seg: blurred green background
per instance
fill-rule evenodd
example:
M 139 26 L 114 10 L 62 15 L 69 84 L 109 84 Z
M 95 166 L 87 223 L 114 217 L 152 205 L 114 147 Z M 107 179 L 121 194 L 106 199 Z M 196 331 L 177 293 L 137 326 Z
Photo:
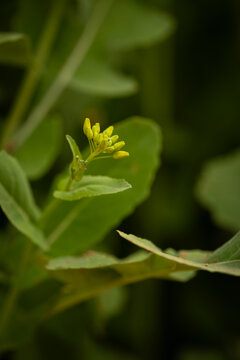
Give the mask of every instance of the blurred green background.
M 156 21 L 143 11 L 137 20 L 144 29 L 139 34 L 140 40 L 134 44 L 115 39 L 118 50 L 111 49 L 110 54 L 102 56 L 102 62 L 117 70 L 121 79 L 116 79 L 102 71 L 99 76 L 95 62 L 88 70 L 89 61 L 85 66 L 86 71 L 91 71 L 92 81 L 88 80 L 83 69 L 76 84 L 64 91 L 54 108 L 64 119 L 63 133 L 80 132 L 84 115 L 103 123 L 114 123 L 133 115 L 139 115 L 153 119 L 161 126 L 163 133 L 162 165 L 158 172 L 148 199 L 138 207 L 134 214 L 123 221 L 119 228 L 126 232 L 150 239 L 161 248 L 197 248 L 213 250 L 230 238 L 234 232 L 230 227 L 222 227 L 216 223 L 210 213 L 200 203 L 196 195 L 196 188 L 202 169 L 209 160 L 233 152 L 239 145 L 240 123 L 239 95 L 240 91 L 240 4 L 238 0 L 218 1 L 137 0 L 136 6 L 148 6 L 152 13 L 167 15 L 170 27 L 165 36 L 150 36 L 144 41 L 145 32 Z M 240 295 L 238 278 L 199 272 L 196 278 L 184 284 L 155 280 L 135 284 L 119 290 L 115 290 L 65 312 L 43 325 L 33 342 L 22 347 L 17 354 L 9 352 L 3 359 L 94 359 L 114 359 L 235 360 L 240 359 Z M 58 68 L 61 61 L 69 52 L 76 38 L 77 31 L 81 31 L 91 12 L 92 0 L 72 1 L 65 3 L 66 23 L 60 27 L 57 43 L 50 54 L 43 78 L 32 100 L 33 104 L 41 97 Z M 28 0 L 1 0 L 0 31 L 17 31 L 29 34 L 34 48 L 48 13 L 49 1 L 36 2 Z M 24 66 L 11 66 L 2 64 L 0 68 L 0 122 L 2 126 L 11 106 L 24 73 Z M 55 173 L 62 169 L 68 158 L 67 144 L 63 143 L 63 150 L 50 172 L 40 179 L 34 180 L 32 184 L 39 202 L 41 203 L 43 189 L 48 188 Z M 112 231 L 98 248 L 105 248 L 121 257 L 129 254 L 132 248 Z M 125 0 L 126 13 L 119 13 L 119 21 L 126 26 L 127 35 L 132 33 L 128 23 L 136 22 Z M 5 219 L 1 213 L 0 223 L 4 227 Z

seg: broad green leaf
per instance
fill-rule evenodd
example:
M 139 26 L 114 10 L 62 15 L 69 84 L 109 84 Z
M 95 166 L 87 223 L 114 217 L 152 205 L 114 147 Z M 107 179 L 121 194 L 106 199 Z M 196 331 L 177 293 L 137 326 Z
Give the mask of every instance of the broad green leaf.
M 20 33 L 4 32 L 0 32 L 0 63 L 9 64 L 19 66 L 24 66 L 28 64 L 31 58 L 29 39 L 26 35 Z
M 18 160 L 26 174 L 30 179 L 34 180 L 39 178 L 45 174 L 51 167 L 57 156 L 60 149 L 62 134 L 62 126 L 61 119 L 57 116 L 47 118 L 44 122 L 42 122 L 39 126 L 29 138 L 25 142 L 14 154 Z
M 197 195 L 202 204 L 208 208 L 212 214 L 216 222 L 220 225 L 234 231 L 238 231 L 240 228 L 240 151 L 237 151 L 229 155 L 211 161 L 205 166 L 197 186 Z
M 75 75 L 70 84 L 70 88 L 71 88 L 77 91 L 84 92 L 90 94 L 109 97 L 116 97 L 127 96 L 132 94 L 136 92 L 138 88 L 137 82 L 130 77 L 122 74 L 113 69 L 105 62 L 95 59 L 90 56 L 83 63 L 79 68 Z
M 79 200 L 86 197 L 91 197 L 109 194 L 117 193 L 131 188 L 131 185 L 123 179 L 114 179 L 109 177 L 103 176 L 85 176 L 79 181 L 73 183 L 73 188 L 68 191 L 58 191 L 58 190 L 54 192 L 54 196 L 59 199 L 69 201 Z
M 93 175 L 106 175 L 115 178 L 123 178 L 132 185 L 132 189 L 114 195 L 84 199 L 78 202 L 57 202 L 50 204 L 43 216 L 43 226 L 48 237 L 48 241 L 52 244 L 51 250 L 51 255 L 57 256 L 66 255 L 71 255 L 77 252 L 87 250 L 92 245 L 101 241 L 106 234 L 113 228 L 119 224 L 123 218 L 130 214 L 138 204 L 142 202 L 148 195 L 153 178 L 159 162 L 159 152 L 161 144 L 158 127 L 152 121 L 145 119 L 136 117 L 127 120 L 119 124 L 116 128 L 115 133 L 119 135 L 121 139 L 126 142 L 126 150 L 130 152 L 129 158 L 120 160 L 106 159 L 90 163 L 88 172 Z
M 115 1 L 104 24 L 99 34 L 99 38 L 109 49 L 120 50 L 127 50 L 138 47 L 151 45 L 156 42 L 164 40 L 172 33 L 175 28 L 175 22 L 172 16 L 164 12 L 161 12 L 141 2 L 133 0 L 123 0 L 119 1 Z
M 158 256 L 161 260 L 163 259 L 175 264 L 175 272 L 179 271 L 196 270 L 205 270 L 211 272 L 218 272 L 236 276 L 240 276 L 240 238 L 239 233 L 220 248 L 213 253 L 196 250 L 192 251 L 182 251 L 178 252 L 174 255 L 164 252 L 151 242 L 148 240 L 137 237 L 133 235 L 128 235 L 124 233 L 119 231 L 119 233 L 122 237 L 136 245 Z
M 21 232 L 29 238 L 36 244 L 42 248 L 46 248 L 46 244 L 42 233 L 35 224 L 35 222 L 39 216 L 39 212 L 34 202 L 30 188 L 24 173 L 16 160 L 5 152 L 1 150 L 0 155 L 0 205 L 11 223 Z

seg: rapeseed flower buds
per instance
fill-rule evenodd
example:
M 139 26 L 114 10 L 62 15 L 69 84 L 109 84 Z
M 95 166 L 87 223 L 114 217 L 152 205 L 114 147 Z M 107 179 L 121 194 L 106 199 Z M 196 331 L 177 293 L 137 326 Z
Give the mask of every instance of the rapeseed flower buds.
M 123 151 L 118 151 L 114 153 L 113 156 L 114 159 L 122 159 L 129 156 L 129 152 Z
M 115 127 L 110 126 L 100 133 L 100 124 L 96 123 L 92 127 L 89 118 L 86 118 L 84 122 L 83 129 L 84 133 L 87 137 L 89 142 L 90 150 L 90 154 L 86 160 L 86 163 L 99 158 L 103 158 L 112 157 L 115 159 L 125 158 L 123 157 L 129 156 L 129 152 L 120 151 L 126 142 L 122 141 L 117 142 L 120 136 L 116 135 L 112 135 Z
M 67 190 L 71 189 L 73 181 L 80 181 L 84 174 L 87 168 L 88 163 L 95 159 L 105 158 L 122 159 L 129 156 L 129 153 L 125 151 L 120 151 L 125 145 L 124 141 L 117 142 L 119 138 L 118 134 L 112 136 L 114 128 L 113 126 L 110 126 L 102 132 L 100 132 L 100 125 L 101 124 L 97 123 L 92 126 L 89 118 L 86 118 L 84 122 L 83 129 L 84 133 L 88 139 L 90 148 L 90 153 L 86 160 L 82 159 L 82 155 L 75 141 L 72 137 L 68 135 L 66 136 L 71 149 L 73 155 L 73 159 L 70 165 L 69 174 L 69 180 L 67 186 Z
M 101 124 L 97 123 L 92 127 L 93 135 L 93 141 L 96 142 L 97 142 L 99 136 L 100 130 L 100 125 Z
M 84 124 L 83 127 L 83 131 L 86 136 L 87 136 L 87 132 L 90 128 L 91 130 L 91 123 L 89 118 L 85 118 Z
M 88 140 L 92 140 L 93 138 L 93 133 L 92 129 L 86 129 L 86 135 L 88 139 Z
M 121 149 L 125 144 L 125 142 L 123 141 L 122 141 L 115 143 L 114 146 L 113 145 L 115 151 L 117 151 Z
M 109 126 L 108 128 L 103 131 L 103 134 L 109 136 L 107 137 L 111 137 L 112 133 L 113 133 L 114 127 L 113 126 Z
M 112 144 L 116 143 L 119 138 L 119 136 L 117 135 L 115 135 L 110 138 L 110 139 L 112 142 Z

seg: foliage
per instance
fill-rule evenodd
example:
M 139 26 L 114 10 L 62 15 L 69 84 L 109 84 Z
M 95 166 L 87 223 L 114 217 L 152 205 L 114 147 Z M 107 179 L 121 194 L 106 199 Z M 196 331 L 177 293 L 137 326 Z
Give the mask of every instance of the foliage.
M 240 276 L 240 237 L 239 232 L 220 247 L 217 235 L 212 243 L 211 232 L 197 224 L 197 211 L 206 215 L 193 198 L 194 186 L 196 197 L 210 212 L 217 224 L 235 233 L 239 230 L 239 195 L 240 165 L 239 150 L 224 156 L 226 150 L 216 135 L 216 145 L 212 143 L 211 125 L 206 143 L 201 149 L 201 125 L 173 125 L 170 96 L 157 84 L 156 75 L 167 90 L 170 81 L 169 62 L 168 38 L 176 31 L 176 20 L 157 3 L 147 4 L 139 0 L 96 0 L 87 1 L 45 0 L 37 4 L 29 0 L 18 0 L 14 12 L 3 4 L 3 24 L 0 35 L 0 74 L 2 78 L 0 92 L 1 115 L 0 130 L 0 308 L 0 351 L 11 351 L 12 359 L 53 358 L 45 345 L 52 341 L 55 357 L 66 358 L 65 353 L 72 358 L 135 359 L 129 350 L 116 352 L 110 347 L 98 343 L 96 334 L 104 334 L 104 327 L 116 319 L 121 330 L 122 342 L 130 343 L 131 333 L 135 333 L 139 357 L 148 355 L 142 353 L 141 326 L 136 325 L 146 309 L 144 301 L 151 301 L 152 322 L 159 306 L 150 281 L 144 283 L 140 296 L 136 295 L 139 288 L 123 286 L 146 280 L 161 279 L 184 283 L 194 278 L 198 271 L 230 275 L 227 280 Z M 129 291 L 139 307 L 133 305 L 128 328 L 117 317 L 126 311 Z M 176 247 L 205 248 L 217 250 L 160 250 L 169 245 Z M 132 235 L 128 235 L 124 232 L 150 234 L 154 242 Z M 164 166 L 158 176 L 157 172 L 163 152 Z M 213 126 L 215 130 L 224 133 L 223 128 Z M 184 237 L 190 239 L 189 243 L 180 242 Z M 147 329 L 149 320 L 145 319 L 143 327 Z M 192 358 L 190 350 L 183 359 Z M 230 142 L 228 152 L 236 147 Z M 204 349 L 203 354 L 216 354 Z M 212 280 L 217 275 L 207 274 Z M 221 153 L 221 158 L 211 159 Z M 132 252 L 133 244 L 138 250 Z M 142 116 L 131 116 L 140 112 Z M 225 234 L 224 240 L 232 235 Z M 8 16 L 5 24 L 5 10 Z M 123 231 L 115 232 L 120 227 Z

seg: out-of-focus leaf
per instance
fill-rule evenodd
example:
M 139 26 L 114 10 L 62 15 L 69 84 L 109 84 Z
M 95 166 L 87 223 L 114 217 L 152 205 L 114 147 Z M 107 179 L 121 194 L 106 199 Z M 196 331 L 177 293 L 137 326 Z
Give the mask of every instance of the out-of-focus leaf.
M 71 82 L 70 87 L 75 90 L 95 95 L 111 97 L 118 97 L 130 95 L 136 92 L 138 87 L 137 82 L 132 78 L 116 71 L 106 64 L 106 62 L 100 61 L 90 57 L 88 57 L 79 68 Z
M 24 66 L 28 64 L 31 58 L 30 46 L 28 37 L 24 34 L 19 33 L 5 32 L 0 32 L 0 63 L 9 64 L 19 66 Z
M 46 243 L 42 233 L 34 223 L 39 216 L 39 212 L 34 202 L 30 188 L 24 173 L 16 160 L 5 152 L 1 150 L 0 155 L 0 205 L 8 218 L 17 229 L 29 238 L 36 244 L 42 248 L 46 248 Z
M 125 121 L 116 126 L 116 132 L 126 143 L 126 150 L 130 152 L 130 157 L 120 160 L 107 159 L 90 163 L 88 171 L 93 175 L 106 175 L 116 178 L 123 178 L 132 185 L 132 189 L 116 194 L 109 196 L 96 197 L 78 202 L 63 202 L 55 205 L 53 204 L 46 209 L 46 215 L 43 215 L 43 226 L 48 237 L 48 241 L 52 244 L 50 251 L 53 256 L 70 255 L 80 251 L 88 250 L 91 245 L 101 241 L 104 236 L 125 217 L 131 213 L 137 205 L 147 197 L 157 167 L 159 162 L 159 152 L 161 144 L 158 127 L 152 121 L 145 119 L 136 117 Z
M 44 175 L 50 168 L 55 160 L 58 154 L 60 148 L 62 135 L 62 126 L 61 119 L 57 116 L 48 118 L 43 122 L 39 126 L 34 132 L 14 154 L 18 160 L 26 174 L 31 180 L 37 179 Z
M 34 324 L 32 320 L 33 319 L 30 319 L 26 313 L 24 314 L 18 313 L 16 312 L 9 323 L 7 328 L 1 336 L 0 339 L 0 351 L 4 351 L 13 349 L 17 348 L 28 341 L 30 341 L 29 340 L 33 334 L 34 328 Z
M 166 13 L 162 12 L 136 1 L 130 0 L 115 1 L 109 11 L 98 33 L 90 50 L 74 75 L 68 86 L 72 89 L 89 94 L 108 97 L 115 97 L 128 96 L 137 91 L 137 82 L 132 78 L 114 69 L 114 67 L 110 66 L 111 52 L 114 52 L 114 58 L 116 59 L 116 51 L 131 50 L 143 46 L 149 46 L 159 41 L 165 40 L 173 31 L 175 27 L 175 22 L 172 16 Z M 82 33 L 82 24 L 79 23 L 79 17 L 74 18 L 74 14 L 69 12 L 66 15 L 62 29 L 61 37 L 61 41 L 57 42 L 42 81 L 40 93 L 44 93 L 68 57 Z
M 113 288 L 107 291 L 100 294 L 98 299 L 101 313 L 104 317 L 111 317 L 116 315 L 120 313 L 126 304 L 127 296 L 126 289 L 123 287 L 119 287 L 117 288 Z
M 72 189 L 68 191 L 58 191 L 58 190 L 54 192 L 54 196 L 59 199 L 69 201 L 79 200 L 86 197 L 93 197 L 102 195 L 111 194 L 117 193 L 131 188 L 131 185 L 123 179 L 114 179 L 109 177 L 103 176 L 85 176 L 78 182 L 74 182 Z
M 138 1 L 132 0 L 124 0 L 120 1 L 116 1 L 113 5 L 105 22 L 99 34 L 98 40 L 104 43 L 108 49 L 119 50 L 127 50 L 142 46 L 147 46 L 159 41 L 164 40 L 172 33 L 175 28 L 175 22 L 172 16 L 166 13 L 158 11 Z
M 205 166 L 197 187 L 197 195 L 200 201 L 209 209 L 217 223 L 222 226 L 234 231 L 238 231 L 240 228 L 240 151 L 237 151 L 232 154 L 213 160 Z

